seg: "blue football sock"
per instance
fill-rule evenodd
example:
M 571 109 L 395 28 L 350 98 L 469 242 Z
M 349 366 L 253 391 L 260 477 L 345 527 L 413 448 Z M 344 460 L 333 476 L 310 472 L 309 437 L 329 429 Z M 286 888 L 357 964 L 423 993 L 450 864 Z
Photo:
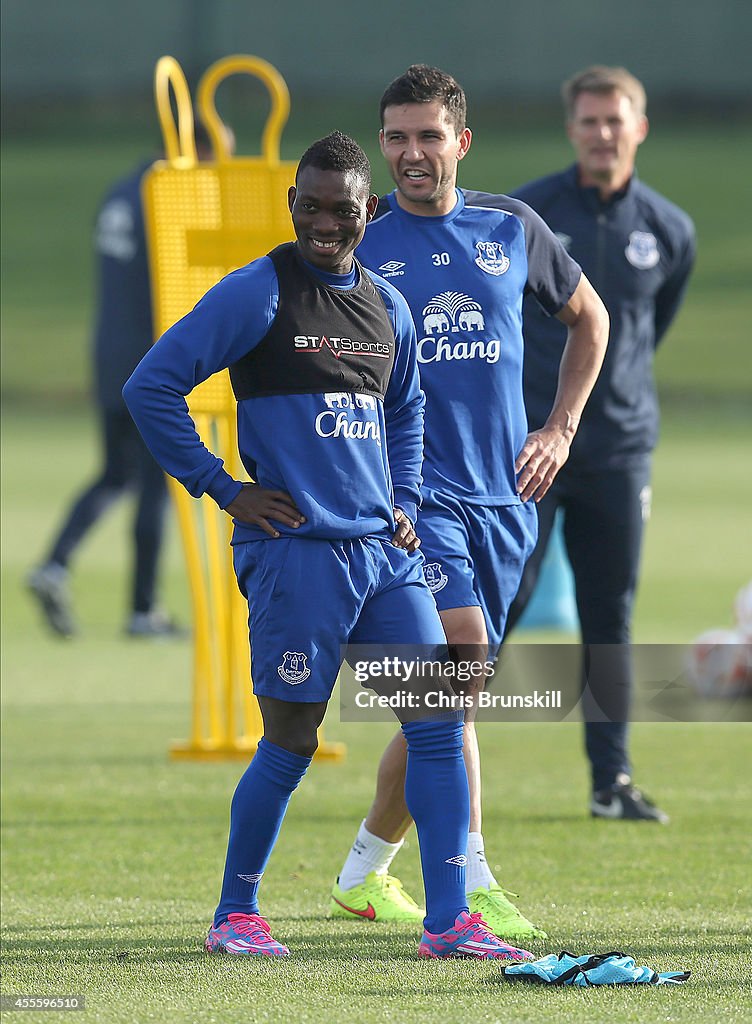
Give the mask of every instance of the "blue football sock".
M 457 916 L 468 908 L 465 890 L 465 871 L 469 821 L 469 797 L 467 777 L 463 754 L 463 725 L 460 713 L 449 720 L 426 720 L 404 723 L 402 727 L 408 747 L 405 793 L 408 809 L 416 824 L 419 841 L 427 911 L 424 928 L 433 933 L 443 932 L 453 927 Z
M 311 763 L 311 758 L 290 752 L 263 738 L 259 741 L 256 753 L 237 786 L 231 803 L 230 830 L 221 896 L 214 918 L 215 927 L 224 922 L 230 913 L 258 914 L 257 893 L 260 881 L 280 829 L 291 796 Z

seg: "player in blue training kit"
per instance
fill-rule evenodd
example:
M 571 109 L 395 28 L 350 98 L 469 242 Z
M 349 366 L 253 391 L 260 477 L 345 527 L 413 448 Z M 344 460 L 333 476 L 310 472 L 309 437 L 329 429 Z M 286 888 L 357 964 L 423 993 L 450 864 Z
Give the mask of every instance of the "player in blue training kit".
M 360 260 L 396 285 L 408 300 L 418 332 L 418 361 L 426 402 L 424 486 L 418 529 L 426 562 L 425 576 L 437 603 L 450 647 L 457 658 L 482 664 L 498 650 L 508 609 L 537 536 L 536 502 L 544 495 L 562 465 L 605 351 L 608 325 L 604 308 L 578 267 L 540 218 L 523 203 L 505 196 L 467 192 L 456 187 L 457 166 L 470 147 L 464 92 L 454 79 L 438 69 L 416 64 L 388 87 L 381 101 L 381 146 L 397 189 L 382 200 L 358 250 Z M 361 915 L 364 905 L 378 906 L 374 920 L 415 919 L 421 912 L 387 870 L 411 821 L 402 795 L 405 760 L 404 742 L 397 735 L 381 761 L 376 798 L 333 889 L 331 913 L 337 917 Z M 522 395 L 522 301 L 527 292 L 569 326 L 569 340 L 562 360 L 556 404 L 541 429 L 529 435 Z M 515 942 L 546 937 L 512 905 L 486 863 L 481 826 L 480 769 L 472 711 L 465 722 L 465 753 L 471 797 L 467 884 L 470 909 L 481 913 L 495 932 Z M 475 691 L 483 685 L 481 673 L 472 681 Z
M 414 327 L 405 301 L 391 286 L 365 271 L 352 255 L 378 202 L 370 193 L 370 167 L 362 150 L 348 137 L 336 132 L 310 147 L 301 160 L 289 200 L 296 240 L 226 277 L 162 338 L 136 369 L 123 392 L 154 457 L 195 496 L 207 493 L 234 517 L 234 563 L 240 589 L 249 600 L 253 681 L 265 728 L 257 752 L 234 793 L 221 898 L 205 943 L 207 951 L 245 955 L 288 955 L 259 912 L 257 890 L 292 794 L 308 767 L 317 745 L 317 736 L 347 643 L 421 645 L 430 657 L 446 640 L 426 581 L 413 527 L 419 495 L 424 400 L 417 374 Z M 409 755 L 405 794 L 418 829 L 428 908 L 420 956 L 524 959 L 530 955 L 502 942 L 468 909 L 465 897 L 465 840 L 469 811 L 460 714 L 402 721 Z M 228 366 L 238 406 L 238 449 L 254 484 L 236 482 L 199 440 L 184 399 L 199 382 Z
M 564 85 L 569 135 L 577 154 L 576 166 L 525 185 L 515 193 L 539 212 L 582 265 L 602 296 L 611 317 L 611 340 L 604 366 L 587 406 L 569 461 L 539 507 L 540 534 L 508 618 L 509 630 L 516 623 L 532 595 L 557 509 L 563 508 L 565 544 L 574 573 L 583 644 L 598 645 L 599 659 L 589 658 L 588 689 L 609 721 L 585 721 L 585 744 L 591 768 L 592 793 L 591 810 L 593 817 L 667 822 L 667 816 L 632 785 L 628 741 L 629 698 L 632 684 L 630 630 L 644 524 L 649 514 L 651 456 L 658 434 L 658 407 L 653 374 L 654 352 L 681 304 L 695 256 L 694 228 L 688 215 L 640 181 L 634 172 L 636 153 L 647 132 L 645 92 L 640 82 L 622 68 L 590 67 Z M 555 394 L 557 365 L 564 339 L 558 324 L 543 316 L 533 303 L 526 302 L 524 388 L 530 428 L 545 421 Z

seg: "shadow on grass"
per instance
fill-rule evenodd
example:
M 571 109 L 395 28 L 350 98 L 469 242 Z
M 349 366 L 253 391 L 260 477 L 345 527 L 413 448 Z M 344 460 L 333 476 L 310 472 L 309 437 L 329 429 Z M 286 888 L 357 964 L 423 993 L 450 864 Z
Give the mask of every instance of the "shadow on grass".
M 3 929 L 3 959 L 7 965 L 45 960 L 85 964 L 141 964 L 195 962 L 207 959 L 202 945 L 207 923 L 206 917 L 196 917 L 179 921 L 181 933 L 188 927 L 193 933 L 190 938 L 166 938 L 160 921 L 24 925 L 10 925 Z M 285 916 L 275 920 L 274 932 L 291 947 L 295 962 L 339 962 L 352 965 L 360 963 L 408 963 L 411 971 L 429 969 L 417 956 L 419 931 L 410 925 L 372 927 L 317 919 L 314 929 L 310 917 Z M 741 960 L 750 952 L 750 934 L 746 931 L 729 938 L 728 930 L 719 926 L 702 930 L 677 929 L 675 934 L 656 937 L 654 943 L 621 944 L 624 951 L 657 970 L 694 969 L 692 987 L 748 987 L 748 979 L 729 977 L 736 969 L 734 958 Z M 586 948 L 579 939 L 567 946 L 578 952 L 604 951 L 614 947 L 589 937 Z M 393 990 L 387 982 L 383 987 L 362 990 L 363 994 L 388 994 Z M 717 968 L 705 967 L 701 978 L 697 973 L 697 961 L 718 961 Z M 151 935 L 133 936 L 134 929 L 155 928 Z M 484 979 L 487 985 L 503 981 L 499 975 Z M 548 945 L 548 951 L 560 951 L 561 945 Z M 219 962 L 240 959 L 233 957 L 216 957 Z M 98 938 L 96 932 L 108 933 Z
M 92 937 L 93 926 L 73 925 L 63 929 L 74 933 L 74 937 L 6 938 L 3 942 L 3 959 L 8 966 L 15 963 L 29 964 L 35 960 L 63 961 L 67 963 L 128 965 L 170 962 L 189 962 L 207 959 L 203 944 L 206 920 L 196 926 L 195 938 L 186 941 L 175 939 L 166 942 L 159 936 L 111 938 L 96 939 Z M 296 961 L 337 961 L 352 963 L 415 961 L 418 942 L 414 934 L 407 936 L 394 930 L 369 934 L 365 942 L 353 932 L 315 934 L 303 932 L 287 937 L 284 925 L 275 929 L 290 946 Z M 133 925 L 107 925 L 108 929 L 132 929 Z M 5 930 L 27 933 L 36 929 L 16 927 Z M 237 957 L 215 957 L 218 962 L 234 961 Z M 355 947 L 362 951 L 355 957 L 352 952 Z M 49 935 L 49 928 L 38 931 Z

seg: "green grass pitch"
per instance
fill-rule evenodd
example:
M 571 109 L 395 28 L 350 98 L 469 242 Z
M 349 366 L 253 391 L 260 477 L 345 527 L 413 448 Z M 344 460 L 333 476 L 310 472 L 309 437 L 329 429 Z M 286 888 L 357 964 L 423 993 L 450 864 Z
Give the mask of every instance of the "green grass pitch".
M 182 1021 L 423 1022 L 454 1020 L 552 1022 L 750 1020 L 752 999 L 748 985 L 750 940 L 749 815 L 751 793 L 748 725 L 635 725 L 634 752 L 640 779 L 674 818 L 669 827 L 591 822 L 586 816 L 587 783 L 579 726 L 484 724 L 485 835 L 503 884 L 523 894 L 523 909 L 553 936 L 539 951 L 624 949 L 656 969 L 691 968 L 694 978 L 680 990 L 556 991 L 503 986 L 492 964 L 416 962 L 417 935 L 413 930 L 325 920 L 328 889 L 372 796 L 375 763 L 392 727 L 342 724 L 330 713 L 326 735 L 349 744 L 345 765 L 315 764 L 295 798 L 264 882 L 263 908 L 295 956 L 284 963 L 208 959 L 200 944 L 217 896 L 226 836 L 229 799 L 242 765 L 170 763 L 168 742 L 188 734 L 190 645 L 128 642 L 117 633 L 124 617 L 126 509 L 102 526 L 81 555 L 74 587 L 85 634 L 70 644 L 44 635 L 21 583 L 52 514 L 95 458 L 85 418 L 13 414 L 5 417 L 2 607 L 3 713 L 3 994 L 86 995 L 85 1020 L 104 1022 Z M 681 455 L 688 433 L 678 427 L 667 435 L 656 475 L 668 486 L 654 521 L 644 589 L 659 591 L 638 621 L 638 638 L 680 637 L 724 611 L 739 576 L 740 509 L 752 502 L 750 483 L 727 510 L 707 572 L 712 585 L 698 595 L 686 583 L 693 563 L 672 525 L 696 488 Z M 743 456 L 743 440 L 713 462 L 722 433 L 706 434 L 709 494 L 717 494 L 735 459 Z M 184 580 L 174 539 L 168 555 L 167 603 L 186 617 Z M 415 839 L 397 860 L 400 876 L 413 890 L 421 889 Z M 49 1015 L 27 1013 L 22 1019 L 48 1021 Z M 708 507 L 695 512 L 699 526 Z
M 325 1022 L 603 1024 L 752 1020 L 750 841 L 752 766 L 749 724 L 635 725 L 632 738 L 639 781 L 673 817 L 669 828 L 590 821 L 586 816 L 587 781 L 579 726 L 484 724 L 485 836 L 501 881 L 522 895 L 522 909 L 552 935 L 540 951 L 624 949 L 655 969 L 689 968 L 693 979 L 677 989 L 557 990 L 504 986 L 493 964 L 417 962 L 415 932 L 325 920 L 328 889 L 373 794 L 375 763 L 392 727 L 339 724 L 334 708 L 326 734 L 349 745 L 344 765 L 316 764 L 296 795 L 264 882 L 263 908 L 295 956 L 285 963 L 206 958 L 200 944 L 218 894 L 231 793 L 243 765 L 170 763 L 168 743 L 188 735 L 190 644 L 130 643 L 119 634 L 126 610 L 128 508 L 121 509 L 90 538 L 77 561 L 73 592 L 85 632 L 75 643 L 57 643 L 44 632 L 22 586 L 25 572 L 42 555 L 55 519 L 96 464 L 93 418 L 84 408 L 91 287 L 89 237 L 95 204 L 105 184 L 145 150 L 141 138 L 110 134 L 7 140 L 3 176 L 3 247 L 2 598 L 2 994 L 85 995 L 88 1009 L 72 1020 L 103 1022 Z M 713 126 L 667 125 L 656 119 L 639 167 L 644 178 L 690 210 L 699 226 L 700 260 L 686 306 L 657 360 L 665 425 L 655 464 L 653 517 L 648 529 L 635 627 L 638 642 L 685 642 L 706 627 L 731 625 L 733 595 L 752 575 L 749 547 L 749 304 L 742 268 L 752 240 L 741 215 L 750 159 L 750 135 Z M 518 130 L 502 135 L 502 123 L 479 130 L 461 180 L 468 185 L 501 191 L 570 159 L 563 136 Z M 167 554 L 165 604 L 188 621 L 185 579 L 174 529 Z M 335 125 L 322 121 L 293 125 L 282 155 L 291 158 Z M 421 890 L 415 838 L 394 865 L 410 889 Z M 374 135 L 373 125 L 342 117 L 338 126 L 364 140 Z M 2 1019 L 49 1023 L 51 1014 L 27 1012 Z M 387 184 L 376 158 L 377 188 Z

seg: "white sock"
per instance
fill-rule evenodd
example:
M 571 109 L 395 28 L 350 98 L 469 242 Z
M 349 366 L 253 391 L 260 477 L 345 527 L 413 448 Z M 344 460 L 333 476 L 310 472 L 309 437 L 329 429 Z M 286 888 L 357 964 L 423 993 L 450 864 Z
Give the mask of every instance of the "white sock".
M 497 882 L 490 868 L 485 857 L 483 835 L 479 832 L 469 832 L 468 837 L 466 876 L 466 889 L 467 895 L 479 887 L 491 888 L 489 887 Z
M 377 874 L 385 874 L 403 842 L 389 843 L 374 835 L 365 828 L 365 819 L 361 824 L 355 841 L 348 855 L 339 877 L 338 883 L 341 889 L 346 890 L 365 882 L 366 876 L 374 870 Z

